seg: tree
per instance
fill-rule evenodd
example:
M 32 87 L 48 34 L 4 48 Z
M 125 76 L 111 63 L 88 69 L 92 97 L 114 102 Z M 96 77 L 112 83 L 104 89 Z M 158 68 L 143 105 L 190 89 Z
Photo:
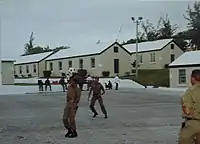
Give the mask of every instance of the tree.
M 139 33 L 138 36 L 138 41 L 139 43 L 142 42 L 146 41 L 144 35 L 144 33 Z M 122 43 L 122 45 L 132 44 L 136 43 L 136 38 L 134 39 L 130 39 L 125 42 Z
M 176 25 L 172 25 L 169 18 L 167 14 L 166 13 L 165 17 L 160 17 L 160 18 L 158 22 L 158 26 L 160 27 L 158 31 L 158 39 L 168 39 L 173 37 L 173 36 L 176 32 L 178 28 L 179 27 L 175 24 Z
M 25 44 L 25 55 L 28 54 L 30 54 L 31 51 L 34 47 L 33 40 L 34 42 L 33 32 L 32 32 L 30 37 L 28 43 Z
M 154 27 L 152 23 L 148 20 L 144 23 L 143 21 L 142 25 L 142 29 L 143 29 L 146 40 L 149 41 L 157 40 L 158 37 L 158 33 L 157 28 Z
M 60 46 L 58 47 L 57 47 L 54 49 L 52 50 L 58 50 L 71 48 L 68 46 Z
M 193 6 L 193 10 L 190 6 L 189 4 L 188 7 L 188 8 L 186 12 L 188 16 L 186 16 L 188 17 L 184 16 L 186 20 L 187 19 L 189 21 L 188 23 L 188 27 L 192 34 L 191 41 L 191 45 L 189 45 L 193 48 L 195 49 L 193 50 L 200 50 L 200 3 L 199 1 L 195 1 L 197 2 L 194 2 Z

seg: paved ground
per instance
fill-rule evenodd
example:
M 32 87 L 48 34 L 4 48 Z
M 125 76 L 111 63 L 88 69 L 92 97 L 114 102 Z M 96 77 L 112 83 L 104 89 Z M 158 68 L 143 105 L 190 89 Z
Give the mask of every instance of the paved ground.
M 87 92 L 83 92 L 79 110 L 77 114 L 77 124 L 79 135 L 78 139 L 71 139 L 71 140 L 64 138 L 64 129 L 61 120 L 63 110 L 65 103 L 65 97 L 64 93 L 35 94 L 19 95 L 12 95 L 0 96 L 0 144 L 77 144 L 152 144 L 175 144 L 177 137 L 181 120 L 180 115 L 179 97 L 180 93 L 176 91 L 176 93 L 158 90 L 156 91 L 145 89 L 133 89 L 131 90 L 125 89 L 117 92 L 113 91 L 109 91 L 104 97 L 105 104 L 110 118 L 106 120 L 103 119 L 103 115 L 99 115 L 96 119 L 91 118 L 91 113 L 88 108 L 87 96 Z M 97 105 L 97 110 L 99 110 L 99 105 Z

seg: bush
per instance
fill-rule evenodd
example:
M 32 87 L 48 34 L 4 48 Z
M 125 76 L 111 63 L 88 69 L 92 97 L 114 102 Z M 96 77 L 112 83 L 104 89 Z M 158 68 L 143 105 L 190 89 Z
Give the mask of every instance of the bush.
M 78 75 L 82 77 L 86 77 L 87 75 L 87 70 L 85 69 L 79 69 L 78 71 Z
M 49 78 L 51 75 L 51 71 L 45 70 L 47 71 L 43 71 L 43 74 L 45 78 Z
M 31 77 L 33 76 L 30 74 L 28 74 L 29 79 Z
M 110 73 L 109 71 L 102 71 L 102 76 L 105 77 L 109 77 Z
M 125 76 L 130 76 L 130 72 L 125 72 Z
M 18 75 L 15 74 L 14 77 L 17 78 L 18 78 Z

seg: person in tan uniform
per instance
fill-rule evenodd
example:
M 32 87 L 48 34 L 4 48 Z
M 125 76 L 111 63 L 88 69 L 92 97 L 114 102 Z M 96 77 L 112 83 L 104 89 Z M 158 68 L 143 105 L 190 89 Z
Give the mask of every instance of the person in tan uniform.
M 181 144 L 200 144 L 200 70 L 193 70 L 191 76 L 191 82 L 192 86 L 189 88 L 187 90 L 183 95 L 181 99 L 182 110 L 183 114 L 184 121 L 180 130 L 179 138 L 178 143 Z
M 99 83 L 99 79 L 98 77 L 96 78 L 95 79 L 91 86 L 88 97 L 88 101 L 89 101 L 91 93 L 93 92 L 93 96 L 91 100 L 90 107 L 91 111 L 94 113 L 93 117 L 96 117 L 98 114 L 94 107 L 96 101 L 97 99 L 99 103 L 102 111 L 105 116 L 104 118 L 107 119 L 107 112 L 103 103 L 102 95 L 106 94 L 105 93 L 105 90 L 101 83 Z
M 68 87 L 67 96 L 67 100 L 66 105 L 64 109 L 63 119 L 63 123 L 65 128 L 69 130 L 68 131 L 66 135 L 65 136 L 65 137 L 72 138 L 77 137 L 78 135 L 76 129 L 76 127 L 75 118 L 78 107 L 79 102 L 80 100 L 81 92 L 79 88 L 77 86 L 77 80 L 73 78 L 71 78 L 70 83 L 70 85 Z

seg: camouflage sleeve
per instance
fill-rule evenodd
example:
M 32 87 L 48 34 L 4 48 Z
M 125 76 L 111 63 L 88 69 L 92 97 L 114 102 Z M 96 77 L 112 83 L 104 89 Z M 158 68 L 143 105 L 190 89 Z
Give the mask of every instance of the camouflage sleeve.
M 192 93 L 193 91 L 190 89 L 188 89 L 183 95 L 181 99 L 181 103 L 183 112 L 184 114 L 189 115 L 192 113 L 193 106 Z
M 103 92 L 104 94 L 105 92 L 105 90 L 102 84 L 101 85 L 101 89 Z
M 76 103 L 79 103 L 81 95 L 81 91 L 78 87 L 76 94 L 77 94 L 77 98 Z
M 89 92 L 89 96 L 90 96 L 93 90 L 93 85 L 91 85 Z

